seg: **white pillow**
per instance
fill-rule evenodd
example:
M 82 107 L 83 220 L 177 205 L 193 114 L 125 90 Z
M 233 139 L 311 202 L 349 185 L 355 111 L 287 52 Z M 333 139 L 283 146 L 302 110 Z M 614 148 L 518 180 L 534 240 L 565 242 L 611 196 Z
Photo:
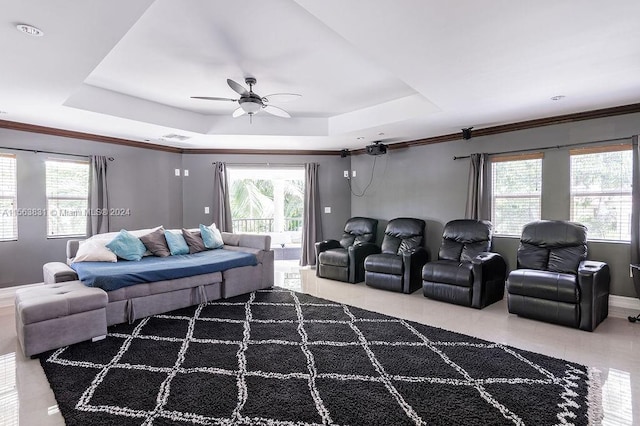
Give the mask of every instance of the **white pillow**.
M 104 262 L 117 262 L 117 256 L 102 243 L 101 241 L 88 239 L 90 240 L 81 241 L 73 262 L 85 262 L 89 261 Z

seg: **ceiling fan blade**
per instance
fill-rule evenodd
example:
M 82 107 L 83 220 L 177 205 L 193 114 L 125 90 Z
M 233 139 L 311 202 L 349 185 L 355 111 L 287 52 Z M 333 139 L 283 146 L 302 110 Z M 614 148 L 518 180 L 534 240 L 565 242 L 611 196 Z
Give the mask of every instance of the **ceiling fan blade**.
M 226 79 L 228 84 L 231 88 L 233 90 L 242 96 L 246 96 L 250 94 L 249 93 L 243 86 L 236 82 L 230 79 Z
M 233 112 L 232 117 L 235 118 L 239 117 L 245 114 L 245 111 L 240 107 Z
M 191 99 L 213 100 L 216 101 L 228 101 L 235 102 L 238 100 L 236 99 L 227 98 L 217 97 L 206 97 L 196 96 L 192 96 Z
M 285 102 L 289 102 L 300 98 L 303 95 L 291 93 L 274 93 L 266 96 L 262 98 L 263 102 L 276 102 L 280 103 Z
M 267 105 L 263 107 L 264 111 L 268 113 L 279 117 L 286 118 L 291 118 L 291 116 L 289 113 L 282 109 L 271 105 Z

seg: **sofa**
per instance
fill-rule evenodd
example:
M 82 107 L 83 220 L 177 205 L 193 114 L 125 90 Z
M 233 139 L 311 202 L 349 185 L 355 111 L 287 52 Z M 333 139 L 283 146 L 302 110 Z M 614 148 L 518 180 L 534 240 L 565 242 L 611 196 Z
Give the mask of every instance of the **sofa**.
M 271 249 L 270 235 L 236 234 L 222 232 L 223 250 L 247 253 L 255 255 L 255 265 L 232 268 L 220 271 L 133 285 L 106 292 L 108 299 L 106 310 L 107 325 L 130 322 L 143 317 L 162 313 L 221 298 L 228 298 L 260 289 L 272 287 L 274 278 L 274 253 Z M 78 275 L 71 265 L 80 245 L 80 240 L 68 240 L 67 245 L 67 263 L 53 262 L 45 264 L 43 268 L 44 281 L 45 285 L 78 280 Z M 143 231 L 133 231 L 134 234 L 139 234 Z

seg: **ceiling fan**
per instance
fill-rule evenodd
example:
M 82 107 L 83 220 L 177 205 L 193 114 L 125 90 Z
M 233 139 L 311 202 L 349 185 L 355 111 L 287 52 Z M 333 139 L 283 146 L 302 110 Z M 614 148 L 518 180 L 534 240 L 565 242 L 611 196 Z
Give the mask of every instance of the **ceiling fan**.
M 196 99 L 222 101 L 239 102 L 239 107 L 231 114 L 234 118 L 239 117 L 247 113 L 250 118 L 261 110 L 278 117 L 287 118 L 291 118 L 291 115 L 283 109 L 270 104 L 271 101 L 284 102 L 299 98 L 302 95 L 291 93 L 275 93 L 262 97 L 253 92 L 253 87 L 257 81 L 254 77 L 246 77 L 245 82 L 249 87 L 248 91 L 241 85 L 233 80 L 227 78 L 227 82 L 231 89 L 240 95 L 240 99 L 235 99 L 218 97 L 193 96 L 192 99 Z

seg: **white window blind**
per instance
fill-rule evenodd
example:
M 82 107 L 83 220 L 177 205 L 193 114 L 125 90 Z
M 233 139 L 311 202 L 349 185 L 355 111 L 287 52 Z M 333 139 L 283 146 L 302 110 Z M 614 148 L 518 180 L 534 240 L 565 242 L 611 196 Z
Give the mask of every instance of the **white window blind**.
M 17 240 L 17 174 L 16 155 L 0 153 L 0 241 Z
M 571 150 L 570 154 L 571 158 L 571 220 L 587 226 L 589 239 L 625 241 L 630 241 L 630 233 L 632 202 L 632 151 L 630 145 L 617 145 L 613 146 Z
M 496 157 L 491 158 L 492 184 L 492 221 L 495 233 L 502 235 L 520 236 L 523 225 L 541 218 L 542 153 L 524 155 Z
M 60 160 L 46 160 L 47 225 L 47 237 L 86 236 L 89 182 L 89 166 L 88 162 Z

